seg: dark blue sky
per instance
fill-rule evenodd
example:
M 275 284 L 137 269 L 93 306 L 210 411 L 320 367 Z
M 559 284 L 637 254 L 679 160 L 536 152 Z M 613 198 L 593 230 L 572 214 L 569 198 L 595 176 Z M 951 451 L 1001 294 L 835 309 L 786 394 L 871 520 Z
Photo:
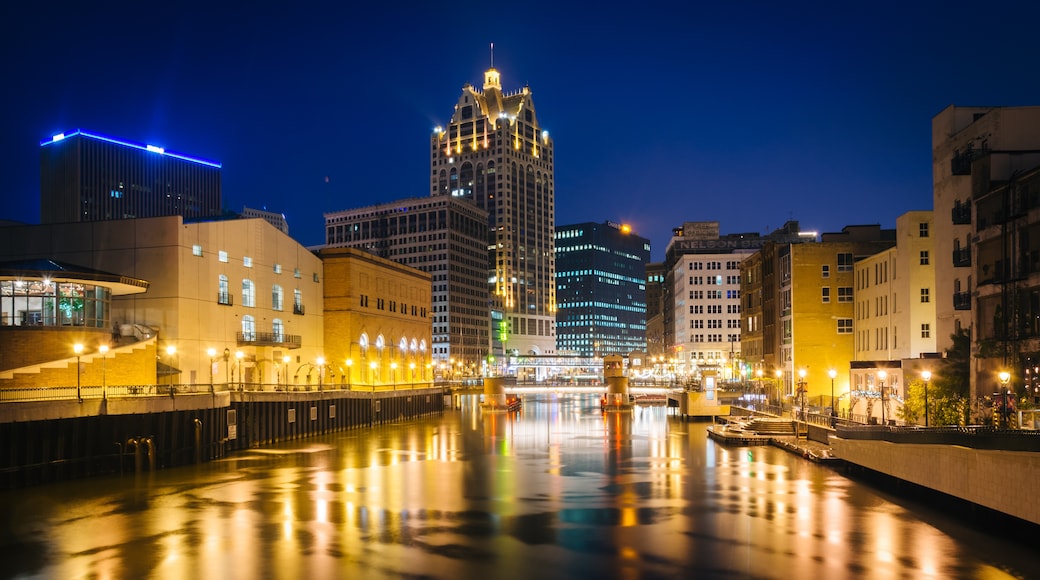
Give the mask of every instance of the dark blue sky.
M 323 213 L 428 193 L 428 138 L 433 127 L 447 122 L 464 82 L 481 85 L 491 41 L 505 91 L 531 86 L 540 121 L 555 139 L 557 223 L 624 221 L 653 242 L 653 259 L 660 260 L 672 229 L 685 221 L 718 220 L 724 233 L 771 230 L 793 217 L 806 229 L 832 232 L 848 224 L 878 223 L 889 228 L 903 211 L 931 208 L 931 118 L 948 105 L 1040 105 L 1038 3 L 998 2 L 766 2 L 586 3 L 443 3 L 349 2 L 240 5 L 123 2 L 7 3 L 0 9 L 2 60 L 0 172 L 6 182 L 0 218 L 38 222 L 39 142 L 55 133 L 80 128 L 222 162 L 224 204 L 239 211 L 244 204 L 286 213 L 293 236 L 307 246 L 322 243 Z

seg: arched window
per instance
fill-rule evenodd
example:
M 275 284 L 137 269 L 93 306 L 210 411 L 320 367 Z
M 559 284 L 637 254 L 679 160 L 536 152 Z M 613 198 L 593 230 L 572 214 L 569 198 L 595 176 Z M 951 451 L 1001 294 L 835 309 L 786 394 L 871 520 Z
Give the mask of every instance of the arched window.
M 427 347 L 425 339 L 421 339 L 419 343 L 419 348 L 420 352 L 425 353 L 426 351 L 426 347 Z
M 252 280 L 246 279 L 242 279 L 242 306 L 249 307 L 255 307 L 255 286 Z
M 416 339 L 412 338 L 410 345 L 410 350 L 414 352 L 415 351 L 417 350 L 417 343 Z
M 379 334 L 376 339 L 375 347 L 379 350 L 381 354 L 385 346 L 385 341 L 383 335 Z
M 367 354 L 367 350 L 369 345 L 369 341 L 367 333 L 362 333 L 359 339 L 359 345 L 361 352 L 362 357 L 365 357 Z
M 218 304 L 231 305 L 231 299 L 229 291 L 229 280 L 227 276 L 222 274 L 223 275 L 219 275 L 218 282 L 219 287 L 218 290 Z
M 284 338 L 284 330 L 283 323 L 281 319 L 275 318 L 272 322 L 272 332 L 274 336 L 274 342 L 283 342 Z
M 272 286 L 272 309 L 276 311 L 283 311 L 283 291 L 281 286 L 276 284 Z
M 304 314 L 303 308 L 302 297 L 302 291 L 298 289 L 294 289 L 294 314 Z
M 256 334 L 254 317 L 250 315 L 245 315 L 242 319 L 242 332 L 244 341 L 248 341 L 251 342 L 256 340 Z
M 408 350 L 408 342 L 406 338 L 402 337 L 399 342 L 398 349 L 399 347 L 399 352 L 403 354 L 404 353 Z

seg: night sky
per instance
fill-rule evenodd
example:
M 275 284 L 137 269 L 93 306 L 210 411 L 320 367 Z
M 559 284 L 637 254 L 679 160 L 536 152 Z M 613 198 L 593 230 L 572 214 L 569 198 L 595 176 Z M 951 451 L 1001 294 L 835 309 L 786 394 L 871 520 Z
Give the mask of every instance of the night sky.
M 323 213 L 428 194 L 429 137 L 434 126 L 447 124 L 464 82 L 480 86 L 492 43 L 506 92 L 530 85 L 541 124 L 555 139 L 557 223 L 622 221 L 653 242 L 652 259 L 661 260 L 672 229 L 686 221 L 718 220 L 723 233 L 766 232 L 796 218 L 805 230 L 836 231 L 846 225 L 876 223 L 892 228 L 901 212 L 931 208 L 931 118 L 947 106 L 1040 106 L 1040 2 L 748 2 L 589 3 L 585 9 L 563 2 L 431 2 L 241 3 L 235 10 L 219 3 L 89 2 L 5 2 L 0 11 L 1 79 L 0 173 L 5 181 L 0 219 L 39 222 L 39 141 L 78 128 L 222 162 L 224 204 L 236 211 L 247 205 L 285 213 L 293 236 L 306 246 L 323 243 Z

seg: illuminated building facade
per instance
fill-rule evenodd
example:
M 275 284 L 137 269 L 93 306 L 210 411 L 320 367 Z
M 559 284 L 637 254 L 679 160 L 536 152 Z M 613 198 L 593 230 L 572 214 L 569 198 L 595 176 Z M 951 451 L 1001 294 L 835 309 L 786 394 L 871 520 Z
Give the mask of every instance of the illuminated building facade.
M 492 350 L 493 354 L 548 355 L 556 352 L 556 301 L 554 241 L 555 206 L 554 201 L 554 143 L 539 124 L 529 87 L 507 94 L 502 91 L 499 72 L 492 67 L 484 73 L 483 91 L 464 84 L 449 124 L 435 129 L 430 139 L 431 171 L 430 178 L 431 196 L 468 199 L 489 214 L 485 282 L 489 284 L 492 315 Z
M 487 275 L 488 213 L 466 200 L 444 196 L 413 198 L 350 210 L 325 213 L 326 248 L 354 248 L 427 272 L 431 278 L 432 313 L 428 322 L 432 323 L 432 358 L 439 363 L 454 360 L 473 364 L 476 369 L 488 354 L 490 321 Z
M 634 351 L 646 351 L 646 267 L 650 254 L 650 241 L 631 233 L 627 227 L 608 222 L 600 224 L 590 222 L 556 227 L 556 278 L 558 306 L 556 335 L 558 352 L 584 356 L 627 355 Z
M 324 353 L 328 371 L 350 388 L 374 388 L 387 385 L 414 388 L 419 384 L 433 381 L 433 369 L 430 354 L 430 301 L 431 275 L 414 268 L 353 248 L 324 248 L 318 252 L 324 267 Z
M 766 236 L 755 233 L 744 233 L 720 235 L 719 222 L 706 222 L 687 222 L 673 231 L 673 236 L 666 251 L 664 293 L 664 341 L 676 363 L 678 372 L 695 376 L 705 371 L 711 371 L 724 380 L 738 379 L 743 358 L 741 340 L 741 289 L 740 264 L 770 240 L 800 241 L 797 222 L 790 222 L 780 229 Z
M 217 216 L 221 214 L 221 164 L 172 152 L 158 146 L 133 143 L 80 130 L 69 133 L 57 135 L 41 143 L 41 223 L 84 222 L 179 215 L 187 219 Z

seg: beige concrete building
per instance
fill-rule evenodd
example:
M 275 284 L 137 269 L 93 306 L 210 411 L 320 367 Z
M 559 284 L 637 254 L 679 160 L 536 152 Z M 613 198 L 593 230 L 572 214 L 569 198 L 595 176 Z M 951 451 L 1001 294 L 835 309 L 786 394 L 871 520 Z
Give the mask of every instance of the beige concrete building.
M 1040 107 L 959 107 L 951 105 L 933 118 L 932 123 L 934 210 L 935 214 L 936 292 L 935 298 L 937 347 L 941 351 L 950 346 L 950 336 L 959 328 L 970 328 L 972 321 L 972 294 L 975 290 L 972 275 L 972 182 L 972 161 L 991 152 L 1040 151 Z
M 935 265 L 933 213 L 929 211 L 910 211 L 896 219 L 896 246 L 857 261 L 854 268 L 855 284 L 854 357 L 849 378 L 852 392 L 877 392 L 881 384 L 879 371 L 885 370 L 886 396 L 905 397 L 907 383 L 915 379 L 920 367 L 929 363 L 915 364 L 914 360 L 936 353 L 935 316 Z M 852 412 L 867 415 L 865 404 Z M 870 414 L 880 415 L 880 406 L 875 413 L 872 404 Z M 888 410 L 896 410 L 896 405 L 890 405 Z M 931 370 L 938 366 L 931 363 Z
M 319 251 L 325 270 L 324 297 L 325 310 L 324 323 L 325 364 L 332 375 L 329 380 L 352 388 L 375 389 L 406 387 L 413 388 L 433 381 L 431 342 L 431 274 L 352 248 L 326 248 Z
M 159 381 L 190 385 L 216 383 L 249 383 L 273 389 L 293 380 L 317 382 L 317 374 L 307 372 L 323 354 L 323 288 L 321 259 L 261 218 L 186 223 L 178 216 L 111 221 L 0 227 L 0 260 L 52 259 L 144 280 L 150 284 L 146 293 L 113 297 L 110 317 L 125 340 L 155 335 L 160 369 L 167 368 L 170 376 Z

